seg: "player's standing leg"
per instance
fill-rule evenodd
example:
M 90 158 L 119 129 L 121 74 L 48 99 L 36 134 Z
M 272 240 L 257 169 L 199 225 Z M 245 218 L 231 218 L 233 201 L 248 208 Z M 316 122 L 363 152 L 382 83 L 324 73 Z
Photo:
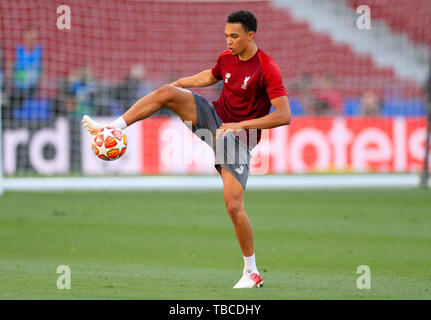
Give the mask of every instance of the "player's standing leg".
M 222 167 L 221 172 L 224 187 L 223 189 L 225 202 L 227 210 L 235 228 L 235 233 L 241 248 L 244 260 L 244 265 L 243 276 L 233 288 L 252 288 L 256 286 L 258 287 L 262 285 L 263 281 L 259 273 L 256 265 L 254 247 L 252 226 L 244 209 L 244 188 L 240 183 L 229 171 Z

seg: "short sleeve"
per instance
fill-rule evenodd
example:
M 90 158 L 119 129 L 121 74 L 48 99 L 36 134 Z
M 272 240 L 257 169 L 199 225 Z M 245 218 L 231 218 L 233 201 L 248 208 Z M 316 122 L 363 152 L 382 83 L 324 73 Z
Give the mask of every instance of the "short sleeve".
M 280 70 L 277 64 L 270 58 L 261 59 L 261 63 L 264 74 L 264 82 L 266 86 L 266 91 L 270 100 L 286 95 L 287 97 L 287 91 L 284 86 Z

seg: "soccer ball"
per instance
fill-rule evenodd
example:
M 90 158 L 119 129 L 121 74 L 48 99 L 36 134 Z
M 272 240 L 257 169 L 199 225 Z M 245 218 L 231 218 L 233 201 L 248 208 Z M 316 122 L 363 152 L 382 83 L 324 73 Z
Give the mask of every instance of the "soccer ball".
M 107 126 L 96 130 L 92 137 L 92 142 L 91 147 L 96 156 L 103 160 L 110 161 L 116 160 L 123 156 L 127 148 L 127 140 L 126 136 L 121 129 L 109 126 Z

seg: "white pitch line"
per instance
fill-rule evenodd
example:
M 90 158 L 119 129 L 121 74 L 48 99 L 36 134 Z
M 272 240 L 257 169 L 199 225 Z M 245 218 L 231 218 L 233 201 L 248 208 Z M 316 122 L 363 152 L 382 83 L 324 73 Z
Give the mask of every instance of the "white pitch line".
M 219 190 L 223 187 L 220 176 L 141 176 L 139 177 L 62 177 L 40 178 L 4 178 L 2 182 L 4 191 L 89 191 L 112 190 Z M 247 189 L 328 189 L 351 188 L 413 188 L 418 187 L 420 179 L 419 174 L 377 174 L 363 175 L 347 174 L 343 175 L 335 174 L 333 175 L 280 175 L 250 176 L 247 185 Z

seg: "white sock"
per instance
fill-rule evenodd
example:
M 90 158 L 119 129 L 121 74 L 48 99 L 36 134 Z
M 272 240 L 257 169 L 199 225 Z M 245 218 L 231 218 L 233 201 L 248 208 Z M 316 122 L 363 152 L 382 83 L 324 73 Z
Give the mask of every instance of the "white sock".
M 124 119 L 120 116 L 121 117 L 118 117 L 115 121 L 110 124 L 110 125 L 120 129 L 123 130 L 128 127 L 127 126 L 127 125 Z
M 255 257 L 255 253 L 251 256 L 247 257 L 243 256 L 244 260 L 244 272 L 255 273 L 259 273 L 257 269 Z

